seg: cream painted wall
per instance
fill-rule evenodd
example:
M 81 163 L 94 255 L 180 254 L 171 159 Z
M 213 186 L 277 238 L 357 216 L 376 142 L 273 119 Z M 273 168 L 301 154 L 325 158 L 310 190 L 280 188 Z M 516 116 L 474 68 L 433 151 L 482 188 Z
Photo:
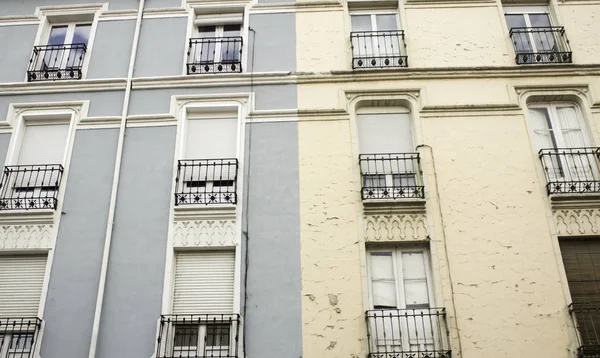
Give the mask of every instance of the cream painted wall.
M 462 341 L 462 353 L 464 357 L 502 357 L 506 356 L 567 357 L 569 348 L 573 349 L 569 335 L 567 306 L 557 262 L 542 189 L 536 173 L 536 159 L 531 149 L 523 116 L 501 116 L 503 117 L 429 118 L 421 121 L 425 142 L 432 143 L 443 215 L 446 226 L 446 238 L 452 276 L 457 319 Z
M 565 27 L 566 34 L 573 52 L 573 58 L 575 63 L 596 63 L 600 62 L 600 43 L 598 40 L 598 34 L 600 34 L 600 4 L 590 5 L 570 5 L 568 1 L 558 7 L 561 17 L 562 22 L 560 25 Z
M 359 229 L 357 220 L 362 204 L 353 178 L 356 161 L 351 152 L 349 121 L 332 121 L 328 122 L 299 122 L 299 158 L 301 233 L 303 352 L 305 358 L 362 357 L 366 356 L 366 329 L 362 297 L 361 270 L 359 248 Z
M 351 62 L 350 43 L 346 35 L 345 26 L 345 21 L 346 17 L 341 5 L 339 8 L 324 12 L 300 12 L 296 14 L 297 44 L 297 70 L 300 72 L 327 72 L 335 70 L 345 70 Z
M 514 64 L 513 50 L 509 48 L 510 42 L 508 35 L 502 26 L 502 19 L 495 4 L 489 4 L 484 7 L 469 7 L 443 8 L 430 6 L 426 8 L 412 7 L 405 10 L 407 22 L 405 27 L 409 67 L 454 67 L 477 66 L 505 66 Z

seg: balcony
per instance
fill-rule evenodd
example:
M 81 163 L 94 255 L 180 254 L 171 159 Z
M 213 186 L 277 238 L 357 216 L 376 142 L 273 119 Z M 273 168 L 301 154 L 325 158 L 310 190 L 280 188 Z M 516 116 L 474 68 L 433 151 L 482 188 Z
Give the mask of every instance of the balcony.
M 238 159 L 201 159 L 197 160 L 178 160 L 175 193 L 175 206 L 199 204 L 203 205 L 216 204 L 237 204 L 237 183 Z
M 370 310 L 366 312 L 369 344 L 369 358 L 451 358 L 451 352 L 449 338 L 449 333 L 447 329 L 445 308 L 420 308 L 416 309 L 382 309 Z
M 578 358 L 595 358 L 600 357 L 600 304 L 596 303 L 588 303 L 578 304 L 572 303 L 569 308 L 579 333 L 579 339 Z
M 370 69 L 393 68 L 400 68 L 408 66 L 407 58 L 404 54 L 405 52 L 404 31 L 398 30 L 393 31 L 377 31 L 355 32 L 351 32 L 351 43 L 353 56 L 352 65 L 352 69 Z
M 35 46 L 33 52 L 28 69 L 27 76 L 29 82 L 42 81 L 67 80 L 77 80 L 82 78 L 82 71 L 85 55 L 87 48 L 85 44 L 72 44 L 70 45 L 55 45 Z
M 424 199 L 424 187 L 422 184 L 422 173 L 420 165 L 420 158 L 418 153 L 397 153 L 395 154 L 361 154 L 359 157 L 362 181 L 361 195 L 363 200 L 378 199 L 386 199 L 390 200 L 401 199 Z
M 27 165 L 5 166 L 2 179 L 0 183 L 0 210 L 17 210 L 56 209 L 58 202 L 58 193 L 63 173 L 63 169 L 62 165 Z
M 522 28 L 512 28 L 509 33 L 515 49 L 517 64 L 539 64 L 568 63 L 572 63 L 572 53 L 565 32 L 564 27 L 524 27 Z
M 36 349 L 38 341 L 42 320 L 38 318 L 33 317 L 31 318 L 0 318 L 0 358 L 34 358 Z
M 187 315 L 161 315 L 156 358 L 186 357 L 191 358 L 217 357 L 226 358 L 238 358 L 240 316 L 236 314 L 191 314 Z
M 205 74 L 228 73 L 238 73 L 242 71 L 241 59 L 242 53 L 242 37 L 236 36 L 232 37 L 190 38 L 187 55 L 187 74 Z
M 599 162 L 600 148 L 556 148 L 552 149 L 544 149 L 540 150 L 539 155 L 546 177 L 547 183 L 546 187 L 549 195 L 554 194 L 575 194 L 600 193 L 600 164 Z

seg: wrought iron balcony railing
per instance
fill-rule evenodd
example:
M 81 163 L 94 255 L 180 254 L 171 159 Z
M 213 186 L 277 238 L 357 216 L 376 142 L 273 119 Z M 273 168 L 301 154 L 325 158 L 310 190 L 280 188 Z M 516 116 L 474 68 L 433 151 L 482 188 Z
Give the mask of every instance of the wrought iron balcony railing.
M 600 148 L 555 148 L 553 149 L 544 149 L 540 150 L 539 154 L 546 177 L 547 181 L 547 190 L 548 194 L 569 194 L 600 193 Z
M 240 325 L 240 317 L 236 314 L 191 314 L 187 315 L 161 315 L 156 358 L 186 357 L 191 358 L 218 357 L 225 358 L 238 358 Z
M 42 320 L 35 317 L 29 318 L 0 318 L 0 358 L 31 358 L 35 357 L 36 346 L 37 346 Z
M 362 180 L 362 186 L 361 193 L 363 200 L 374 199 L 394 199 L 417 198 L 424 198 L 424 188 L 422 181 L 420 162 L 420 158 L 418 153 L 397 153 L 393 154 L 361 154 L 359 158 Z
M 2 179 L 0 183 L 0 210 L 24 210 L 47 209 L 56 209 L 58 202 L 58 193 L 63 173 L 63 169 L 62 165 L 56 164 L 49 164 L 47 165 L 25 165 L 5 166 Z
M 572 53 L 565 32 L 564 27 L 524 27 L 522 28 L 512 28 L 509 33 L 516 53 L 516 64 L 538 64 L 561 63 L 572 63 Z
M 27 74 L 29 82 L 40 81 L 67 80 L 74 80 L 82 78 L 82 71 L 85 55 L 87 48 L 85 44 L 71 44 L 67 45 L 54 45 L 36 46 L 34 47 Z
M 368 332 L 369 350 L 369 358 L 451 358 L 451 351 L 449 337 L 449 332 L 447 328 L 445 308 L 416 308 L 414 309 L 382 309 L 370 310 L 366 312 Z
M 238 36 L 232 37 L 190 38 L 187 56 L 187 74 L 234 73 L 242 71 L 241 59 L 242 55 L 242 37 Z
M 237 183 L 238 159 L 200 159 L 196 160 L 178 160 L 175 193 L 175 205 L 202 204 L 206 205 L 211 204 L 237 204 Z
M 579 340 L 578 355 L 579 358 L 595 358 L 600 357 L 600 303 L 584 303 L 576 304 L 574 303 L 569 306 L 572 317 L 576 323 L 579 335 L 578 336 Z
M 408 66 L 407 57 L 405 53 L 404 31 L 399 30 L 393 31 L 378 31 L 356 32 L 351 32 L 351 43 L 353 55 L 352 69 L 371 68 L 395 68 Z

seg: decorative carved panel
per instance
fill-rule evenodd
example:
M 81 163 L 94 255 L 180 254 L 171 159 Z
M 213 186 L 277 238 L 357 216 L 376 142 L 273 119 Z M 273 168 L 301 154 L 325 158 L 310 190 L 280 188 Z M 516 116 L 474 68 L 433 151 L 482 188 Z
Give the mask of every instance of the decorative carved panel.
M 23 224 L 21 225 L 4 225 L 0 226 L 0 249 L 28 249 L 49 248 L 53 247 L 53 224 Z
M 428 234 L 425 214 L 392 214 L 390 215 L 369 215 L 364 217 L 365 231 L 364 233 L 365 241 L 370 242 L 399 241 L 413 241 L 428 240 Z
M 554 211 L 554 217 L 557 229 L 558 236 L 590 235 L 596 235 L 600 234 L 600 209 L 588 208 L 584 209 L 563 209 Z
M 236 246 L 236 221 L 231 219 L 223 220 L 190 220 L 176 221 L 175 224 L 173 244 L 174 247 L 207 247 Z

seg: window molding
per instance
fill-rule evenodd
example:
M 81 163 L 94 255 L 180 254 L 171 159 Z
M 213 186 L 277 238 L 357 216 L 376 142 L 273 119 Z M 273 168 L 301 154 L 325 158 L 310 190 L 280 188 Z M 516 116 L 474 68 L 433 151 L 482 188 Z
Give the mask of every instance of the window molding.
M 35 40 L 34 46 L 44 45 L 49 36 L 51 27 L 56 24 L 73 23 L 91 23 L 90 33 L 88 41 L 86 53 L 82 67 L 82 76 L 81 80 L 87 79 L 87 74 L 96 34 L 99 20 L 101 14 L 108 10 L 108 3 L 98 3 L 96 4 L 70 5 L 64 6 L 40 6 L 36 8 L 35 15 L 39 18 L 40 24 Z
M 248 68 L 249 38 L 249 11 L 253 0 L 237 0 L 224 2 L 224 0 L 212 1 L 190 0 L 182 0 L 182 7 L 186 9 L 188 14 L 188 22 L 184 47 L 185 51 L 183 57 L 182 74 L 187 77 L 187 53 L 189 45 L 189 40 L 197 33 L 196 26 L 196 20 L 198 16 L 209 17 L 213 14 L 218 17 L 224 14 L 242 14 L 242 20 L 240 24 L 241 28 L 242 46 L 242 52 L 240 62 L 243 73 L 252 71 Z

